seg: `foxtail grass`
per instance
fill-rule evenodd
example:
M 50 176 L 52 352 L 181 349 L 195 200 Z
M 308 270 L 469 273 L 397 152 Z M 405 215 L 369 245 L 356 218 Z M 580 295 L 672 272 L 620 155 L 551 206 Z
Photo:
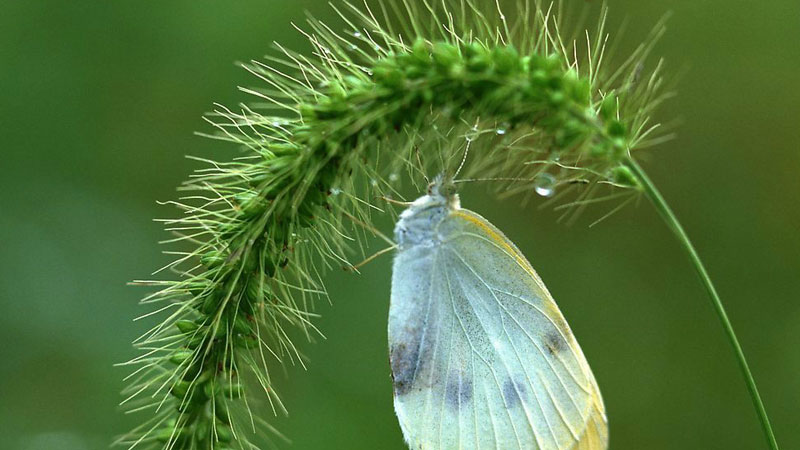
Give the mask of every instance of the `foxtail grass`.
M 734 349 L 771 449 L 778 449 L 753 378 L 717 293 L 683 229 L 635 158 L 636 153 L 669 138 L 651 116 L 670 94 L 661 78 L 662 62 L 651 57 L 652 46 L 664 31 L 663 23 L 656 24 L 650 36 L 627 57 L 612 56 L 604 9 L 595 30 L 575 33 L 560 21 L 559 6 L 519 0 L 511 15 L 492 2 L 408 0 L 386 1 L 373 6 L 333 3 L 341 21 L 333 26 L 311 18 L 301 31 L 314 48 L 308 55 L 279 46 L 264 60 L 242 65 L 259 81 L 260 87 L 242 89 L 252 100 L 233 109 L 218 104 L 207 118 L 214 131 L 206 134 L 238 152 L 228 161 L 197 160 L 203 164 L 179 189 L 184 195 L 171 203 L 181 214 L 164 221 L 176 259 L 139 284 L 158 288 L 142 301 L 162 320 L 134 342 L 142 354 L 123 365 L 131 367 L 123 405 L 146 418 L 142 425 L 117 439 L 126 448 L 199 449 L 256 449 L 253 435 L 267 435 L 277 445 L 283 436 L 250 406 L 265 403 L 276 415 L 287 410 L 273 383 L 273 373 L 286 364 L 303 365 L 302 342 L 320 335 L 314 324 L 314 303 L 327 297 L 322 278 L 331 267 L 351 267 L 352 248 L 362 248 L 376 216 L 389 211 L 383 198 L 402 199 L 403 185 L 422 189 L 430 175 L 460 172 L 461 180 L 492 179 L 499 193 L 527 198 L 538 194 L 564 206 L 565 217 L 573 218 L 590 203 L 610 200 L 620 205 L 641 195 L 651 200 L 692 259 Z

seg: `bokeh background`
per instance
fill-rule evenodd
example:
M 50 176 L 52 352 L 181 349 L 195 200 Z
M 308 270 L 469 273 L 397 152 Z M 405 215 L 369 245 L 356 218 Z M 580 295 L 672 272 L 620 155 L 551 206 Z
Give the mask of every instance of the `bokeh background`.
M 152 2 L 114 1 L 8 0 L 0 8 L 0 448 L 26 450 L 105 449 L 111 438 L 140 420 L 117 413 L 124 370 L 111 366 L 135 355 L 129 344 L 144 328 L 130 319 L 145 311 L 136 302 L 147 290 L 125 286 L 128 280 L 144 277 L 168 260 L 155 242 L 167 236 L 151 218 L 171 216 L 175 211 L 154 202 L 175 198 L 175 186 L 198 165 L 184 158 L 186 154 L 228 159 L 234 148 L 192 135 L 210 129 L 200 118 L 215 101 L 230 105 L 246 99 L 235 87 L 258 82 L 232 63 L 263 56 L 274 39 L 292 48 L 307 49 L 290 22 L 303 22 L 305 9 L 343 29 L 324 2 L 305 0 L 174 1 Z M 750 360 L 783 449 L 800 448 L 800 175 L 800 8 L 796 0 L 775 0 L 759 3 L 726 0 L 678 1 L 610 0 L 612 31 L 628 20 L 623 47 L 635 46 L 663 14 L 673 12 L 668 33 L 656 49 L 668 62 L 668 73 L 683 72 L 676 97 L 660 111 L 662 121 L 680 120 L 677 139 L 648 152 L 644 163 L 688 229 L 719 288 Z M 613 449 L 754 449 L 766 448 L 736 364 L 707 298 L 680 248 L 647 203 L 629 207 L 593 228 L 587 226 L 609 207 L 592 209 L 572 227 L 556 223 L 557 213 L 532 207 L 520 212 L 512 200 L 496 203 L 479 190 L 463 202 L 492 220 L 527 254 L 555 296 L 587 354 L 607 401 Z M 286 449 L 404 449 L 393 413 L 385 334 L 391 260 L 387 256 L 364 268 L 362 277 L 336 272 L 328 279 L 333 305 L 319 304 L 317 325 L 329 339 L 304 347 L 310 359 L 308 371 L 290 366 L 281 382 L 291 416 L 274 422 L 294 443 Z M 585 3 L 594 18 L 599 4 Z

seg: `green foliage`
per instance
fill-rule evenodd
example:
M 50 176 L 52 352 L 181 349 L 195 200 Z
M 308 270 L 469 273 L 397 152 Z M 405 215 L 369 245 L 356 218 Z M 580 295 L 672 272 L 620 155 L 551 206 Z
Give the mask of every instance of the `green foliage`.
M 562 196 L 578 192 L 574 205 L 584 205 L 598 189 L 619 189 L 636 194 L 640 186 L 624 162 L 633 150 L 656 142 L 648 115 L 664 99 L 657 70 L 643 77 L 640 69 L 662 27 L 656 27 L 651 39 L 615 70 L 604 70 L 606 36 L 602 20 L 593 39 L 584 45 L 572 44 L 558 31 L 564 29 L 551 12 L 521 1 L 519 20 L 509 24 L 500 10 L 466 7 L 467 1 L 423 8 L 410 0 L 402 5 L 386 2 L 379 22 L 372 10 L 347 5 L 348 12 L 340 14 L 347 31 L 341 33 L 313 19 L 309 22 L 315 59 L 282 48 L 265 63 L 254 62 L 244 67 L 264 83 L 263 89 L 243 89 L 259 100 L 236 111 L 220 106 L 208 119 L 219 131 L 209 137 L 235 144 L 242 152 L 230 162 L 209 162 L 180 188 L 189 194 L 173 204 L 183 211 L 182 217 L 165 221 L 167 229 L 178 236 L 168 242 L 182 247 L 178 259 L 163 269 L 177 274 L 175 281 L 142 281 L 162 289 L 143 300 L 166 318 L 135 342 L 144 354 L 126 364 L 135 365 L 125 401 L 134 410 L 146 410 L 150 420 L 118 441 L 122 445 L 175 449 L 256 448 L 249 440 L 257 425 L 270 426 L 248 408 L 263 391 L 274 413 L 285 411 L 271 380 L 272 370 L 282 364 L 304 363 L 295 340 L 319 334 L 311 322 L 314 299 L 325 295 L 321 274 L 333 264 L 347 266 L 347 248 L 372 222 L 378 196 L 399 196 L 398 173 L 417 187 L 429 176 L 443 171 L 455 173 L 466 160 L 463 174 L 501 181 L 506 192 L 530 192 L 543 179 Z M 249 372 L 255 383 L 245 383 Z

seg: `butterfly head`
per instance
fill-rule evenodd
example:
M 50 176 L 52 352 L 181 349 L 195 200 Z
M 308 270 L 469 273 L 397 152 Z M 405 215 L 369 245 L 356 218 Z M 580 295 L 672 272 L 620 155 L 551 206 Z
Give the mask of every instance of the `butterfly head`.
M 456 209 L 460 207 L 460 202 L 455 182 L 454 183 L 453 178 L 443 173 L 441 173 L 435 177 L 433 181 L 429 184 L 427 192 L 429 197 L 448 206 L 453 209 Z

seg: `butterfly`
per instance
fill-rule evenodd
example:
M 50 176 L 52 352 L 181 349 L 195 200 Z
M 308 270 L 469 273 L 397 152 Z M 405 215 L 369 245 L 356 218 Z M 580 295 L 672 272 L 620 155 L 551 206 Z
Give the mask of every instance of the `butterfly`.
M 400 216 L 394 229 L 398 249 L 393 265 L 388 331 L 395 411 L 406 441 L 412 450 L 491 449 L 497 450 L 566 449 L 606 450 L 608 446 L 607 418 L 597 383 L 577 342 L 556 303 L 528 261 L 505 235 L 480 215 L 462 208 L 452 182 L 440 177 L 429 188 L 428 194 L 416 199 Z

